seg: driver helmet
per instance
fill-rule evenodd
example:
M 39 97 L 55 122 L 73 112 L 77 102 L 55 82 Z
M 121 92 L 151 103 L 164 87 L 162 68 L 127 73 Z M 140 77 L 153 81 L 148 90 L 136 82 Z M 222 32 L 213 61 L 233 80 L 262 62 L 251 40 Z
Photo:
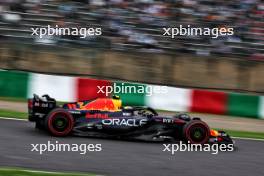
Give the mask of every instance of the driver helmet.
M 191 117 L 187 114 L 185 113 L 181 113 L 183 114 L 179 114 L 176 116 L 180 119 L 185 120 L 190 120 Z

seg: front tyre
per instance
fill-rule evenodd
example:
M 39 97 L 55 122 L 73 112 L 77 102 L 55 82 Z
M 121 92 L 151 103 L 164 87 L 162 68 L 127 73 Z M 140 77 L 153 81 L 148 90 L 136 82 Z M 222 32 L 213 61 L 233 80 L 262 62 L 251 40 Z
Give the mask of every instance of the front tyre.
M 53 135 L 56 136 L 60 136 L 60 137 L 69 135 L 73 128 L 74 124 L 74 120 L 71 114 L 62 108 L 56 108 L 49 113 L 45 120 L 45 126 L 48 131 Z
M 207 124 L 204 122 L 200 120 L 191 120 L 190 122 L 186 123 L 183 129 L 183 133 L 184 139 L 187 143 L 188 141 L 193 144 L 203 144 L 208 143 L 210 135 L 210 130 Z

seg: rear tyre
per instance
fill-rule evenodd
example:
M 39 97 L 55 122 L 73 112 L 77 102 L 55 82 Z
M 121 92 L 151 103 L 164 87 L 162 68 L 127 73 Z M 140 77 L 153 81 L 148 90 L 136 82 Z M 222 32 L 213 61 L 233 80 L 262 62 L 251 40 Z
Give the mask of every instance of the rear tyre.
M 184 139 L 187 143 L 188 141 L 193 144 L 203 144 L 208 143 L 210 135 L 210 130 L 207 124 L 204 122 L 200 120 L 192 120 L 186 124 L 183 129 L 183 133 Z
M 71 114 L 62 108 L 56 108 L 49 113 L 45 120 L 45 124 L 46 128 L 52 135 L 56 136 L 60 136 L 60 137 L 69 135 L 71 132 L 73 128 L 74 124 L 74 120 Z

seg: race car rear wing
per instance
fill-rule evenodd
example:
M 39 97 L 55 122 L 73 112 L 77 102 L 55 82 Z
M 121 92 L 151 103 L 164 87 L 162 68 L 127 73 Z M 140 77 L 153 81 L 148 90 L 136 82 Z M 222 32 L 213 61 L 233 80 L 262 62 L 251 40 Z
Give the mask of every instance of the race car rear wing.
M 29 115 L 28 117 L 29 121 L 35 121 L 37 117 L 41 116 L 45 117 L 43 116 L 47 115 L 52 109 L 56 108 L 57 104 L 55 99 L 50 97 L 49 95 L 44 95 L 41 97 L 37 96 L 39 95 L 34 94 L 33 97 L 34 98 L 28 99 L 28 111 Z

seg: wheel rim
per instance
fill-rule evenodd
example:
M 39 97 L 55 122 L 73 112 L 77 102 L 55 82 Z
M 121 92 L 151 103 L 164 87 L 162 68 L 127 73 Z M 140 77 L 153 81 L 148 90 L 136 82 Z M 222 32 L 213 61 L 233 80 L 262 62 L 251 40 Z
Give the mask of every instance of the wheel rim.
M 61 132 L 65 131 L 69 125 L 68 119 L 63 116 L 59 116 L 59 117 L 54 118 L 52 122 L 52 125 L 55 130 Z
M 190 142 L 195 143 L 204 143 L 208 136 L 207 132 L 207 128 L 205 126 L 197 124 L 198 125 L 192 125 L 194 126 L 190 127 L 189 134 Z
M 49 121 L 50 130 L 51 130 L 53 134 L 58 135 L 64 135 L 71 131 L 72 125 L 71 119 L 68 115 L 63 112 L 57 112 L 53 114 Z

